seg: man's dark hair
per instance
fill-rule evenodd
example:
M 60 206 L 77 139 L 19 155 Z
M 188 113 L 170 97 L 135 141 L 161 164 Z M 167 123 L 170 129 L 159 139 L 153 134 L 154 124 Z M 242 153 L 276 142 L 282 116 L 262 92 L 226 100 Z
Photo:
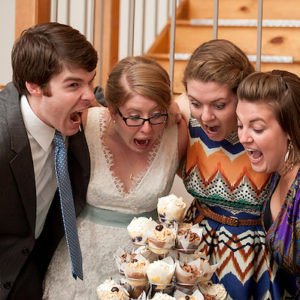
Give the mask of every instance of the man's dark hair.
M 93 71 L 96 67 L 97 63 L 97 52 L 91 44 L 79 31 L 67 25 L 51 22 L 37 25 L 24 31 L 15 43 L 12 52 L 12 57 L 13 81 L 20 94 L 28 94 L 25 84 L 27 82 L 34 83 L 44 89 L 52 77 L 60 73 L 64 67 L 69 68 L 81 68 L 89 72 Z

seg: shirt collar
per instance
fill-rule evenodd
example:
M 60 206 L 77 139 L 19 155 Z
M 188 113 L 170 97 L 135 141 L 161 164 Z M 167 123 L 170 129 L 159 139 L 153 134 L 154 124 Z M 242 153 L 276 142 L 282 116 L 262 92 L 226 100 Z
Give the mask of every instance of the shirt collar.
M 43 149 L 45 151 L 47 151 L 51 145 L 52 142 L 54 137 L 55 132 L 54 128 L 49 126 L 39 119 L 36 115 L 32 110 L 25 95 L 21 95 L 21 110 L 23 117 L 24 123 L 27 130 L 37 142 Z

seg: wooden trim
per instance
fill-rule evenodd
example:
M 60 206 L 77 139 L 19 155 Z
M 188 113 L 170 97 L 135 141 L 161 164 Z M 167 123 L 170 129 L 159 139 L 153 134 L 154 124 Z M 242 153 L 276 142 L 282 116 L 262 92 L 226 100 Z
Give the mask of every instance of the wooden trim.
M 15 0 L 15 38 L 18 38 L 22 32 L 24 30 L 34 25 L 50 21 L 50 10 L 51 0 Z
M 101 60 L 101 78 L 100 85 L 104 87 L 109 73 L 112 69 L 115 64 L 118 60 L 119 36 L 119 14 L 120 0 L 103 0 L 103 24 L 102 45 L 102 49 L 99 49 L 100 39 L 101 35 L 99 31 L 100 29 L 100 0 L 95 0 L 95 15 L 94 46 L 97 51 L 99 56 Z M 96 79 L 95 77 L 95 82 L 98 82 L 98 73 Z
M 189 9 L 190 1 L 186 0 L 182 0 L 184 1 L 181 1 L 176 11 L 177 11 L 176 13 L 176 17 L 177 21 L 179 19 L 188 19 L 189 17 Z

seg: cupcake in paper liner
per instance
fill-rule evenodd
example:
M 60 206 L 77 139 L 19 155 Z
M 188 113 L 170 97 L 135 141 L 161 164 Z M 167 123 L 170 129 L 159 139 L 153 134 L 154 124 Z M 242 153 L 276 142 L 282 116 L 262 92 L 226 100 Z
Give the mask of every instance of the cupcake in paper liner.
M 163 293 L 157 292 L 152 299 L 153 300 L 176 300 L 175 298 L 165 293 Z
M 176 263 L 175 274 L 177 283 L 179 284 L 182 283 L 187 286 L 189 286 L 187 285 L 193 286 L 198 282 L 203 271 L 200 270 L 200 259 L 198 259 L 187 264 L 179 262 L 177 259 Z
M 124 262 L 121 266 L 121 267 L 124 271 L 126 278 L 130 285 L 134 287 L 141 286 L 145 286 L 148 282 L 147 274 L 147 270 L 149 265 L 149 262 L 144 257 L 140 255 L 136 255 L 134 259 L 133 259 L 129 262 Z
M 183 199 L 182 197 L 177 197 L 176 195 L 172 194 L 167 196 L 159 198 L 158 200 L 157 209 L 158 215 L 161 221 L 161 222 L 166 223 L 179 222 L 183 220 L 185 211 L 187 207 L 186 203 Z
M 105 280 L 104 282 L 97 287 L 97 295 L 99 300 L 130 300 L 129 295 L 126 289 L 120 285 L 118 284 L 113 280 Z
M 178 259 L 180 262 L 188 264 L 186 263 L 188 263 L 196 260 L 200 258 L 202 260 L 208 260 L 208 257 L 202 252 L 197 249 L 193 253 L 189 253 L 179 252 L 178 255 L 179 258 Z
M 205 253 L 201 251 L 198 249 L 195 251 L 190 255 L 189 256 L 191 260 L 195 260 L 199 258 L 201 259 L 208 260 L 208 258 L 205 254 Z
M 207 299 L 212 300 L 210 299 L 217 300 L 225 300 L 227 296 L 227 292 L 223 284 L 215 284 L 209 281 L 208 282 L 204 282 L 200 284 L 199 283 L 199 288 L 202 294 L 204 295 L 205 299 Z
M 120 285 L 124 287 L 128 292 L 131 299 L 147 300 L 146 299 L 146 293 L 147 293 L 149 288 L 149 284 L 147 284 L 144 286 L 131 286 L 127 279 L 123 278 L 121 278 L 120 283 Z
M 210 280 L 213 274 L 216 270 L 218 268 L 219 264 L 211 265 L 210 264 L 207 258 L 202 252 L 198 251 L 194 252 L 196 253 L 191 254 L 179 253 L 179 260 L 181 264 L 188 264 L 194 261 L 200 261 L 199 268 L 201 272 L 199 279 L 199 281 L 206 281 Z
M 132 261 L 136 256 L 137 254 L 135 253 L 126 251 L 120 248 L 118 248 L 114 255 L 115 261 L 119 271 L 121 275 L 124 275 L 124 271 L 121 267 L 123 263 Z
M 169 228 L 166 226 L 162 224 L 157 224 L 156 222 L 156 226 L 154 226 L 150 232 L 148 237 L 148 241 L 149 249 L 153 252 L 157 254 L 167 254 L 172 247 L 174 247 L 175 243 L 176 233 L 176 228 Z
M 204 258 L 200 258 L 200 269 L 202 272 L 200 276 L 200 281 L 206 281 L 210 280 L 212 276 L 216 270 L 218 268 L 219 264 L 210 265 L 209 261 L 208 260 Z
M 171 257 L 167 257 L 163 259 L 156 261 L 150 264 L 147 270 L 147 275 L 150 283 L 156 285 L 157 285 L 157 289 L 161 289 L 162 290 L 166 288 L 171 282 L 175 271 L 175 264 L 172 258 Z
M 181 291 L 177 290 L 175 291 L 174 296 L 176 299 L 177 300 L 205 300 L 203 294 L 198 290 L 200 289 L 197 289 L 193 291 L 192 295 L 186 294 Z
M 199 246 L 202 239 L 202 235 L 203 229 L 199 227 L 199 223 L 194 225 L 191 223 L 183 223 L 178 226 L 178 228 L 176 240 L 176 248 L 181 251 L 185 252 L 190 253 L 194 252 Z
M 147 242 L 147 237 L 148 239 L 147 233 L 153 225 L 152 224 L 153 221 L 152 218 L 140 217 L 134 217 L 130 223 L 127 227 L 128 232 L 132 241 L 134 245 L 145 245 Z
M 151 263 L 156 260 L 158 259 L 158 255 L 150 250 L 147 246 L 141 246 L 137 248 L 134 252 L 135 253 L 143 256 L 144 257 Z
M 147 300 L 147 295 L 145 291 L 144 291 L 138 296 L 137 300 Z

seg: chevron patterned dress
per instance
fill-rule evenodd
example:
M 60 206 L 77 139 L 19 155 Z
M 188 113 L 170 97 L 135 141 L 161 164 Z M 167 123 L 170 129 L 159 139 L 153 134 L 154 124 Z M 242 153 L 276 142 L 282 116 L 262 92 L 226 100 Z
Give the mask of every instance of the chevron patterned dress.
M 199 124 L 195 119 L 190 119 L 189 128 L 190 137 L 185 168 L 184 181 L 187 191 L 195 197 L 187 214 L 187 219 L 194 220 L 199 213 L 196 204 L 196 200 L 199 207 L 206 207 L 218 214 L 247 220 L 260 218 L 262 207 L 268 193 L 269 179 L 268 175 L 254 172 L 243 146 L 239 143 L 237 133 L 233 134 L 221 142 L 216 142 L 209 139 Z M 209 257 L 211 265 L 218 263 L 218 267 L 212 279 L 216 283 L 223 283 L 228 293 L 227 299 L 241 300 L 252 299 L 293 299 L 282 297 L 286 292 L 281 285 L 277 265 L 268 253 L 265 243 L 265 234 L 261 225 L 243 226 L 236 227 L 225 225 L 205 217 L 200 224 L 203 228 L 203 240 L 201 244 L 201 250 Z

